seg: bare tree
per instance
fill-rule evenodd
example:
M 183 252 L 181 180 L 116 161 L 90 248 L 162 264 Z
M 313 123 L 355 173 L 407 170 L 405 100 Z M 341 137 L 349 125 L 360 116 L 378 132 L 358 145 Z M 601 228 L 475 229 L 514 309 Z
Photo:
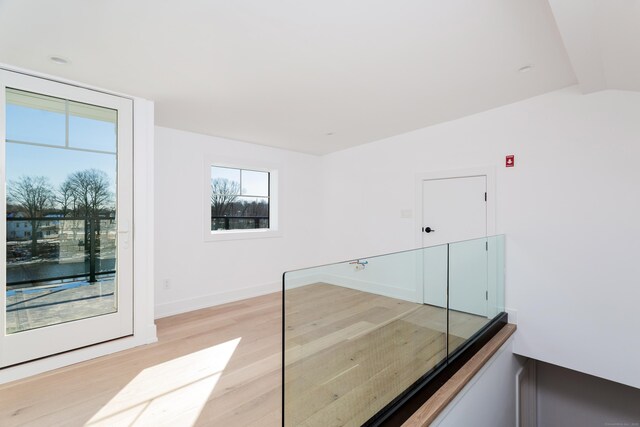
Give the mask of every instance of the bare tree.
M 77 211 L 86 218 L 98 217 L 101 210 L 108 209 L 112 209 L 113 195 L 110 189 L 109 179 L 105 172 L 95 169 L 86 170 L 75 172 L 68 177 L 61 187 L 68 188 L 70 192 L 70 197 L 75 200 Z
M 65 217 L 70 213 L 73 215 L 77 214 L 76 210 L 77 208 L 77 202 L 76 197 L 73 186 L 70 180 L 66 179 L 59 187 L 55 199 L 59 206 L 62 216 Z
M 100 249 L 100 212 L 114 208 L 113 203 L 113 194 L 110 188 L 109 178 L 105 172 L 97 169 L 89 169 L 72 173 L 61 186 L 60 190 L 68 190 L 69 201 L 73 202 L 75 214 L 84 217 L 85 238 L 84 243 L 85 253 L 89 260 L 90 266 L 90 282 L 96 281 L 96 257 Z M 62 193 L 59 198 L 63 199 Z
M 29 176 L 23 176 L 14 181 L 9 181 L 7 189 L 7 197 L 9 202 L 18 206 L 23 210 L 30 219 L 32 227 L 32 249 L 32 256 L 37 256 L 37 240 L 40 227 L 40 222 L 37 218 L 41 217 L 46 209 L 52 207 L 54 199 L 54 195 L 52 187 L 47 178 L 42 176 L 31 177 Z
M 229 180 L 225 178 L 217 178 L 212 180 L 211 185 L 211 212 L 212 216 L 223 216 L 228 212 L 240 193 L 240 187 L 238 182 Z

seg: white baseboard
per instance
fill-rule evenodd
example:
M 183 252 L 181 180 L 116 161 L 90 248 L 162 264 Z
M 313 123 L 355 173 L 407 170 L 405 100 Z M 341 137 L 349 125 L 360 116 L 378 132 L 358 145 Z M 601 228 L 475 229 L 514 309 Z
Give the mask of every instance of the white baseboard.
M 157 334 L 157 328 L 154 322 L 153 324 L 148 325 L 146 329 L 147 329 L 147 333 L 143 335 L 144 344 L 148 344 L 153 343 L 158 341 Z
M 155 318 L 157 319 L 187 312 L 210 307 L 240 300 L 259 296 L 275 292 L 281 291 L 282 287 L 281 281 L 266 284 L 217 293 L 188 298 L 163 304 L 159 304 L 155 306 Z
M 282 285 L 279 281 L 271 283 L 224 292 L 189 298 L 156 305 L 155 314 L 156 319 L 214 306 L 280 291 L 282 290 Z M 288 289 L 316 283 L 325 283 L 404 300 L 415 302 L 415 290 L 397 288 L 383 284 L 357 280 L 335 275 L 316 274 L 304 277 L 286 280 Z
M 416 289 L 404 289 L 390 286 L 385 284 L 365 281 L 339 276 L 329 276 L 325 282 L 352 289 L 379 295 L 408 301 L 412 302 L 416 302 Z
M 328 284 L 375 294 L 408 301 L 412 302 L 416 302 L 416 293 L 415 289 L 410 290 L 395 287 L 380 283 L 372 282 L 331 274 L 314 274 L 304 277 L 299 277 L 294 279 L 286 280 L 287 289 L 290 289 L 317 283 L 324 283 Z
M 285 284 L 287 290 L 318 283 L 325 283 L 334 284 L 329 282 L 329 276 L 325 274 L 315 273 L 314 274 L 304 275 L 306 276 L 298 275 L 289 277 L 285 276 Z
M 139 346 L 156 342 L 155 325 L 148 325 L 146 328 L 146 334 L 137 334 L 133 336 L 122 338 L 107 342 L 48 357 L 6 368 L 0 369 L 0 384 L 3 384 L 71 365 Z

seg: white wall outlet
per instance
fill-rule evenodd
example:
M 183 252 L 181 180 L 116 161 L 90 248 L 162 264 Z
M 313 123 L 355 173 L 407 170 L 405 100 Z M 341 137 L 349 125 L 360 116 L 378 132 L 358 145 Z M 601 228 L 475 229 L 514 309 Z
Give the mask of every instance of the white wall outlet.
M 361 264 L 355 264 L 355 270 L 358 271 L 364 270 L 365 266 Z
M 163 290 L 169 290 L 171 287 L 170 280 L 168 279 L 164 279 L 163 282 L 163 286 L 162 284 Z

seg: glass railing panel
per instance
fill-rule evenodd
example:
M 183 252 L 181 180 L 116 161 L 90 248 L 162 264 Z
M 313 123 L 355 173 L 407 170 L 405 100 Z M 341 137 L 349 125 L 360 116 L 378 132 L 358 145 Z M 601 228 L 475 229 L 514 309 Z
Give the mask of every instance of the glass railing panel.
M 503 265 L 504 255 L 504 236 L 491 236 L 491 237 L 476 239 L 449 244 L 449 265 L 448 270 L 449 278 L 448 349 L 451 354 L 484 327 L 498 314 L 504 311 Z
M 10 334 L 71 321 L 87 317 L 112 313 L 117 310 L 115 291 L 116 245 L 117 232 L 115 219 L 89 219 L 64 217 L 53 215 L 48 217 L 32 218 L 21 216 L 7 219 L 6 268 L 6 309 L 7 333 Z M 91 235 L 96 241 L 91 245 Z
M 366 258 L 290 272 L 284 274 L 284 426 L 362 425 L 438 368 L 446 366 L 452 353 L 460 349 L 504 311 L 504 235 L 485 238 Z
M 362 425 L 423 376 L 446 359 L 446 308 L 442 305 L 446 300 L 446 286 L 439 288 L 443 295 L 428 294 L 441 306 L 422 304 L 425 296 L 424 279 L 425 266 L 436 263 L 427 256 L 430 252 L 441 257 L 445 247 L 438 250 L 418 250 L 392 254 L 286 273 L 284 279 L 284 368 L 284 425 L 292 426 Z
M 489 321 L 487 317 L 488 309 L 488 253 L 486 247 L 487 239 L 483 238 L 449 244 L 449 333 L 448 340 L 450 353 L 456 349 Z
M 96 264 L 96 268 L 99 273 L 105 274 L 114 272 L 116 268 L 116 251 L 117 225 L 115 219 L 103 219 L 99 221 L 97 245 Z
M 424 296 L 423 303 L 439 308 L 446 309 L 447 305 L 447 289 L 448 275 L 447 271 L 448 265 L 448 245 L 445 244 L 421 249 L 423 261 L 423 292 Z
M 489 290 L 488 309 L 488 316 L 493 317 L 505 311 L 505 235 L 496 235 L 487 238 L 488 248 L 488 286 Z

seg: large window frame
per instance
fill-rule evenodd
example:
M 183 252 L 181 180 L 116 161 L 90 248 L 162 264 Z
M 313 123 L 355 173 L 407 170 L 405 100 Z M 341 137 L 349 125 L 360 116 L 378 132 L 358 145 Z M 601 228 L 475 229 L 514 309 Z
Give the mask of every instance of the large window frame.
M 281 219 L 279 214 L 280 196 L 280 182 L 282 169 L 279 165 L 230 159 L 216 158 L 208 158 L 204 163 L 203 198 L 203 215 L 204 241 L 219 241 L 277 237 L 282 236 L 282 228 Z M 211 167 L 218 167 L 250 171 L 265 172 L 269 174 L 269 228 L 247 229 L 217 230 L 211 230 L 211 198 L 212 194 L 211 185 Z
M 133 99 L 100 91 L 16 72 L 0 69 L 0 135 L 5 139 L 0 150 L 0 163 L 4 171 L 0 179 L 0 198 L 4 200 L 0 212 L 4 222 L 0 228 L 0 241 L 6 242 L 6 163 L 7 159 L 6 152 L 7 142 L 7 92 L 14 90 L 67 100 L 86 105 L 98 106 L 118 111 L 117 140 L 117 153 L 116 198 L 118 217 L 117 232 L 117 287 L 114 291 L 117 302 L 117 311 L 25 330 L 10 334 L 6 333 L 6 297 L 7 257 L 5 252 L 0 258 L 0 275 L 5 282 L 0 293 L 0 305 L 3 309 L 0 321 L 0 329 L 3 335 L 0 340 L 0 366 L 4 367 L 0 373 L 0 382 L 4 376 L 4 369 L 12 369 L 22 363 L 41 366 L 50 363 L 47 359 L 62 353 L 80 351 L 84 348 L 126 338 L 134 334 L 134 295 L 133 246 L 130 225 L 134 220 L 133 199 L 134 108 Z M 25 141 L 35 146 L 49 146 L 36 141 Z M 52 149 L 72 149 L 66 145 L 62 146 L 52 145 Z

